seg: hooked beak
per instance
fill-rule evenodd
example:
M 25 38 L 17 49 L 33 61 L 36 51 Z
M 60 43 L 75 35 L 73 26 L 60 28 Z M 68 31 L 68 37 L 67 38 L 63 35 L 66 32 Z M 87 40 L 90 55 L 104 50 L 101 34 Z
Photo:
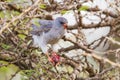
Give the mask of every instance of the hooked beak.
M 67 29 L 68 25 L 67 27 L 67 23 L 66 23 L 64 24 L 63 25 L 64 29 Z

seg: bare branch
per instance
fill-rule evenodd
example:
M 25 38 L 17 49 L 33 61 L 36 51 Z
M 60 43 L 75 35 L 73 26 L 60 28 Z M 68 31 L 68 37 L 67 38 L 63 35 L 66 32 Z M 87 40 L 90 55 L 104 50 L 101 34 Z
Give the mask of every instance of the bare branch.
M 2 34 L 2 32 L 6 29 L 14 22 L 19 19 L 20 19 L 28 12 L 37 5 L 38 5 L 38 4 L 40 0 L 37 0 L 34 4 L 27 9 L 18 16 L 15 18 L 14 18 L 8 23 L 0 29 L 0 34 Z

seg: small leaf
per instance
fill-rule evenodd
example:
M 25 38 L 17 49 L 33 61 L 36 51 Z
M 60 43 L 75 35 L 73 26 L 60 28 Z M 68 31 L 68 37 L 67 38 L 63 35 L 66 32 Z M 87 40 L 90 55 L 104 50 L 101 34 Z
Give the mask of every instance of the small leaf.
M 19 15 L 20 13 L 17 11 L 11 11 L 11 14 L 15 16 Z
M 13 0 L 8 0 L 5 2 L 13 2 Z
M 5 18 L 10 19 L 11 19 L 11 12 L 7 10 L 6 12 L 5 10 Z
M 46 9 L 46 5 L 44 4 L 40 4 L 39 8 L 40 7 L 42 9 Z
M 0 18 L 4 18 L 5 16 L 3 12 L 1 10 L 0 14 Z
M 33 40 L 29 40 L 27 43 L 27 45 L 30 45 L 32 41 Z
M 40 26 L 39 22 L 35 22 L 34 24 L 38 27 L 40 27 Z
M 7 49 L 11 48 L 11 46 L 3 43 L 1 45 L 2 48 Z
M 23 40 L 25 40 L 26 36 L 27 35 L 22 34 L 18 34 L 18 37 Z
M 33 20 L 32 18 L 32 22 L 35 26 L 40 27 L 39 19 L 38 18 L 34 18 Z
M 29 77 L 33 75 L 34 72 L 35 74 L 35 71 L 33 70 L 24 70 L 24 73 Z
M 78 10 L 79 11 L 87 11 L 89 8 L 89 6 L 83 5 L 85 6 L 81 6 Z
M 19 9 L 20 9 L 24 6 L 19 5 L 21 4 L 16 4 L 16 8 Z M 21 3 L 22 3 L 22 2 L 21 1 Z
M 8 71 L 8 68 L 4 66 L 0 68 L 0 71 L 4 73 Z
M 68 11 L 66 10 L 62 10 L 61 13 L 62 15 L 66 13 Z
M 69 66 L 68 65 L 67 69 L 69 73 L 72 73 L 73 72 L 73 68 Z
M 62 78 L 62 80 L 66 80 L 66 78 Z

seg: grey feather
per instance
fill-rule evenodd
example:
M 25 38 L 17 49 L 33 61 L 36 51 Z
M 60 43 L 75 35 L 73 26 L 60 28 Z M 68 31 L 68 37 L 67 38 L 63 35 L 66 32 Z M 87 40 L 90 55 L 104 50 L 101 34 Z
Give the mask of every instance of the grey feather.
M 51 20 L 39 20 L 40 26 L 36 26 L 35 24 L 32 24 L 33 31 L 32 29 L 31 34 L 35 35 L 39 35 L 43 33 L 41 32 L 45 32 L 45 33 L 49 31 L 52 27 L 53 25 L 53 21 Z
M 47 43 L 48 44 L 54 45 L 52 44 L 54 44 L 60 39 L 64 36 L 64 30 L 63 23 L 67 23 L 67 20 L 66 19 L 62 17 L 59 17 L 54 20 L 39 20 L 40 26 L 41 27 L 38 27 L 33 24 L 32 26 L 33 30 L 31 32 L 34 42 L 35 45 L 39 45 L 37 46 L 40 47 L 42 49 L 43 53 L 47 53 L 48 51 Z

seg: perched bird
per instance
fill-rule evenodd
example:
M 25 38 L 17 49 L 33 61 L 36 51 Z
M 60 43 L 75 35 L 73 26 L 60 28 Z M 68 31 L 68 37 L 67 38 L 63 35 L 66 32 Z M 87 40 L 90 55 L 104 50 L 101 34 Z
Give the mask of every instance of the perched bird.
M 59 17 L 54 20 L 39 20 L 39 22 L 40 26 L 36 26 L 35 24 L 32 24 L 32 28 L 33 28 L 31 32 L 34 43 L 34 45 L 37 45 L 40 49 L 41 47 L 42 52 L 46 54 L 50 62 L 55 63 L 59 62 L 60 60 L 60 59 L 59 55 L 55 54 L 54 50 L 53 53 L 51 57 L 49 55 L 49 51 L 48 44 L 52 45 L 51 46 L 56 43 L 57 43 L 59 39 L 60 39 L 64 36 L 65 30 L 66 28 L 67 30 L 67 25 L 68 21 L 64 18 L 63 17 Z

